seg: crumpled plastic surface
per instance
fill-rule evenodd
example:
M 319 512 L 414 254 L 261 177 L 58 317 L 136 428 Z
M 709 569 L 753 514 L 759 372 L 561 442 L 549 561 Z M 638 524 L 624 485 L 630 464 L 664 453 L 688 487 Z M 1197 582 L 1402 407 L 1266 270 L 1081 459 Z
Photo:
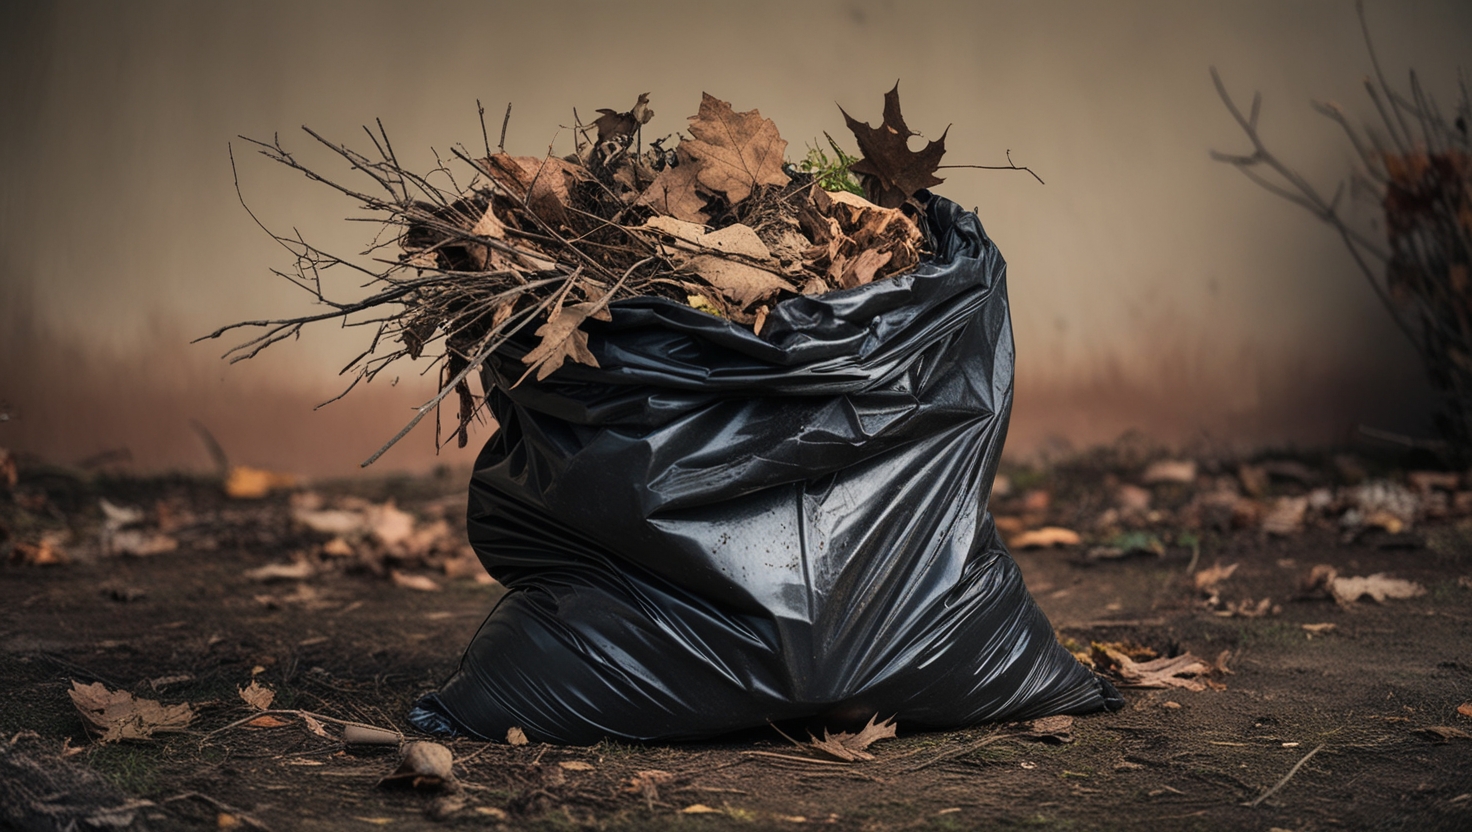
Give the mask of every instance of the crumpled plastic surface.
M 1005 285 L 1005 263 L 974 215 L 939 197 L 929 197 L 927 218 L 937 255 L 908 274 L 817 297 L 796 297 L 777 304 L 760 334 L 665 299 L 643 298 L 613 303 L 611 323 L 591 325 L 590 347 L 602 367 L 566 365 L 543 382 L 510 387 L 524 370 L 518 358 L 534 344 L 527 332 L 488 364 L 492 410 L 501 426 L 475 462 L 468 514 L 470 540 L 488 571 L 508 589 L 441 690 L 422 698 L 409 717 L 422 730 L 502 740 L 514 725 L 534 741 L 585 745 L 603 740 L 689 740 L 796 718 L 840 724 L 891 715 L 907 730 L 1119 708 L 1119 693 L 1062 649 L 998 536 L 986 504 L 1005 436 L 1013 393 L 1013 342 Z

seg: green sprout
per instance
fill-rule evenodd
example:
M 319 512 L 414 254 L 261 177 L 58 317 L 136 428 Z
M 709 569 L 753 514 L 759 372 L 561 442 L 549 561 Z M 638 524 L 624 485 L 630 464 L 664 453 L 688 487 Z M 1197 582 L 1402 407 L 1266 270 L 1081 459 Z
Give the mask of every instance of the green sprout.
M 861 159 L 845 152 L 825 130 L 824 135 L 834 154 L 832 158 L 816 143 L 808 145 L 808 154 L 798 165 L 798 169 L 804 172 L 813 174 L 818 185 L 828 191 L 846 191 L 859 196 L 864 196 L 863 188 L 850 172 L 850 167 Z

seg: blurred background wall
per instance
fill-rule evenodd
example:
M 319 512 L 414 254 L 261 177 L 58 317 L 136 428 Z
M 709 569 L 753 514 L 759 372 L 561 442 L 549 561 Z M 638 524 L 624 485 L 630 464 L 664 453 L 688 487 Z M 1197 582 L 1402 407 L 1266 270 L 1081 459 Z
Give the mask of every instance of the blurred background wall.
M 310 310 L 307 296 L 267 272 L 289 262 L 238 205 L 226 146 L 233 140 L 243 193 L 261 219 L 340 251 L 360 251 L 371 233 L 334 194 L 256 156 L 235 136 L 281 137 L 307 159 L 346 172 L 298 129 L 304 124 L 347 144 L 367 144 L 360 126 L 381 117 L 402 160 L 428 168 L 434 148 L 481 144 L 475 99 L 485 103 L 493 139 L 506 101 L 514 102 L 506 148 L 539 155 L 555 140 L 564 153 L 573 109 L 626 108 L 649 90 L 658 134 L 681 130 L 704 90 L 776 120 L 794 158 L 825 131 L 853 149 L 837 107 L 878 124 L 882 94 L 899 78 L 907 122 L 931 138 L 949 126 L 947 163 L 1031 165 L 1048 184 L 1016 172 L 951 171 L 937 192 L 976 209 L 1007 257 L 1019 358 L 1010 453 L 1107 442 L 1132 428 L 1161 443 L 1235 448 L 1346 443 L 1359 423 L 1425 436 L 1431 399 L 1417 362 L 1330 231 L 1206 155 L 1247 147 L 1209 82 L 1214 64 L 1242 102 L 1263 91 L 1262 130 L 1275 149 L 1328 192 L 1349 167 L 1351 151 L 1309 101 L 1335 99 L 1362 120 L 1374 115 L 1359 83 L 1370 68 L 1352 2 L 1113 0 L 1109 2 L 861 2 L 625 3 L 361 2 L 3 2 L 0 45 L 0 445 L 69 464 L 109 449 L 128 448 L 139 469 L 207 468 L 209 461 L 188 420 L 205 423 L 236 462 L 321 474 L 348 473 L 410 416 L 432 387 L 410 367 L 318 412 L 364 333 L 325 327 L 233 367 L 217 359 L 227 344 L 187 342 L 227 322 Z M 1472 43 L 1472 4 L 1457 1 L 1371 2 L 1367 11 L 1382 63 L 1398 86 L 1412 66 L 1446 106 Z M 378 471 L 465 462 L 476 448 L 434 456 L 432 434 L 422 426 L 379 463 Z

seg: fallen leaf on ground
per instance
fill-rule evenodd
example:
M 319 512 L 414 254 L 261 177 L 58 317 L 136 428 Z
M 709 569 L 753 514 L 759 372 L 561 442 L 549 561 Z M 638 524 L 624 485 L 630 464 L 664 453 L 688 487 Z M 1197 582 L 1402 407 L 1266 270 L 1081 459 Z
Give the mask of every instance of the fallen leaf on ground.
M 144 511 L 140 508 L 115 504 L 104 498 L 100 498 L 99 504 L 104 516 L 104 529 L 111 531 L 123 528 L 127 526 L 143 522 L 146 516 Z
M 1334 631 L 1338 626 L 1333 623 L 1306 623 L 1301 625 L 1301 628 L 1311 635 L 1325 635 Z
M 846 732 L 831 735 L 825 727 L 822 740 L 810 735 L 810 745 L 841 760 L 849 761 L 870 760 L 875 758 L 865 750 L 877 740 L 896 737 L 896 725 L 891 718 L 879 723 L 875 714 L 857 734 Z
M 883 121 L 878 129 L 857 121 L 840 108 L 847 125 L 854 135 L 863 158 L 851 166 L 850 171 L 860 177 L 869 200 L 882 207 L 897 208 L 907 202 L 919 191 L 942 183 L 935 173 L 945 152 L 945 132 L 919 152 L 908 150 L 908 139 L 916 134 L 907 127 L 902 115 L 897 84 L 884 97 Z
M 1163 688 L 1174 687 L 1194 691 L 1204 690 L 1208 686 L 1202 678 L 1212 670 L 1204 661 L 1188 652 L 1174 657 L 1160 658 L 1144 662 L 1137 662 L 1122 652 L 1111 649 L 1107 646 L 1095 644 L 1096 663 L 1100 666 L 1111 667 L 1125 686 L 1140 688 Z
M 1280 536 L 1289 536 L 1302 532 L 1308 505 L 1308 497 L 1298 497 L 1286 496 L 1278 498 L 1261 522 L 1261 530 L 1268 534 Z
M 294 475 L 245 466 L 232 466 L 229 471 L 224 488 L 227 496 L 234 499 L 262 499 L 273 491 L 294 488 L 298 478 Z
M 722 810 L 711 807 L 704 804 L 693 804 L 681 810 L 681 814 L 721 814 Z
M 590 771 L 596 769 L 593 764 L 583 761 L 574 760 L 572 761 L 563 761 L 559 762 L 559 767 L 565 770 L 572 771 Z
M 624 791 L 629 793 L 640 794 L 651 804 L 658 799 L 658 787 L 670 783 L 675 779 L 675 775 L 669 772 L 661 770 L 643 770 L 637 772 L 636 776 L 628 780 L 624 787 Z
M 257 710 L 268 710 L 274 699 L 275 693 L 271 688 L 260 685 L 258 681 L 252 680 L 249 686 L 238 689 L 241 699 Z
M 249 726 L 259 728 L 275 728 L 284 726 L 290 724 L 286 721 L 278 718 L 272 715 L 266 714 L 253 719 L 245 724 Z
M 1074 724 L 1074 717 L 1067 715 L 1056 715 L 1032 720 L 1027 725 L 1027 729 L 1021 736 L 1031 739 L 1062 744 L 1072 743 L 1074 739 L 1071 730 Z
M 434 592 L 442 591 L 442 587 L 432 579 L 424 575 L 405 573 L 395 569 L 390 571 L 390 579 L 395 586 L 419 591 Z
M 1197 463 L 1193 460 L 1157 460 L 1147 466 L 1142 476 L 1142 481 L 1147 484 L 1172 483 L 1190 484 L 1194 482 L 1197 474 Z
M 413 535 L 415 527 L 415 517 L 397 507 L 392 499 L 383 504 L 370 506 L 365 513 L 365 524 L 375 539 L 385 546 L 392 547 L 400 545 Z
M 130 529 L 114 532 L 106 537 L 106 548 L 113 553 L 142 557 L 173 552 L 179 548 L 179 541 L 171 536 L 153 531 Z
M 1223 567 L 1219 562 L 1209 568 L 1198 571 L 1193 577 L 1196 589 L 1201 592 L 1210 593 L 1214 591 L 1218 584 L 1230 577 L 1237 569 L 1239 564 L 1234 563 Z
M 1024 532 L 1013 537 L 1010 542 L 1012 548 L 1020 549 L 1078 545 L 1081 541 L 1081 537 L 1077 532 L 1061 527 L 1044 527 L 1039 529 Z
M 64 551 L 51 535 L 47 535 L 35 543 L 17 542 L 13 545 L 10 557 L 10 561 L 27 566 L 49 566 L 67 563 L 68 559 Z
M 292 512 L 292 516 L 295 521 L 314 531 L 341 537 L 358 534 L 366 528 L 366 518 L 361 512 L 342 510 L 319 510 L 297 509 Z
M 405 744 L 401 752 L 400 763 L 396 770 L 379 781 L 379 786 L 404 786 L 420 790 L 435 791 L 456 786 L 452 770 L 454 759 L 451 751 L 442 744 L 426 741 L 416 741 Z
M 1215 613 L 1219 616 L 1226 617 L 1259 618 L 1281 612 L 1281 606 L 1274 605 L 1270 597 L 1265 597 L 1259 601 L 1254 602 L 1251 598 L 1244 599 L 1235 604 L 1226 603 Z
M 724 194 L 733 206 L 747 198 L 755 187 L 762 185 L 784 186 L 791 180 L 782 170 L 787 142 L 781 138 L 774 122 L 761 116 L 758 110 L 736 113 L 729 103 L 704 93 L 698 114 L 690 119 L 689 132 L 693 138 L 681 142 L 679 147 L 700 163 L 696 172 L 699 183 L 707 189 Z
M 244 576 L 250 579 L 265 582 L 284 580 L 301 580 L 311 577 L 315 571 L 311 563 L 304 560 L 300 560 L 290 563 L 272 563 L 245 572 Z
M 513 746 L 525 746 L 529 742 L 522 728 L 514 726 L 508 729 L 506 739 L 507 743 Z
M 126 739 L 146 739 L 159 732 L 180 731 L 192 721 L 195 713 L 188 703 L 164 706 L 155 700 L 136 698 L 126 691 L 112 691 L 99 681 L 85 686 L 73 680 L 69 694 L 77 710 L 88 724 L 101 735 L 100 740 L 104 742 Z
M 1383 603 L 1386 599 L 1408 599 L 1423 595 L 1427 591 L 1420 584 L 1406 580 L 1391 578 L 1381 572 L 1365 577 L 1335 577 L 1329 583 L 1329 587 L 1336 601 L 1342 604 L 1352 603 L 1366 596 L 1377 602 Z
M 307 729 L 314 735 L 325 738 L 330 738 L 330 736 L 321 722 L 309 714 L 303 714 L 302 716 Z

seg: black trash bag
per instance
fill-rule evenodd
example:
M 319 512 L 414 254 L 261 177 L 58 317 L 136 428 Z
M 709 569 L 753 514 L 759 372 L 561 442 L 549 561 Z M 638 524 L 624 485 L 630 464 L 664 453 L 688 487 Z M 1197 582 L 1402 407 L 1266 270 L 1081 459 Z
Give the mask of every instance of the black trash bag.
M 819 719 L 837 724 L 893 715 L 904 728 L 941 728 L 1120 707 L 1120 695 L 1061 648 L 999 537 L 986 506 L 1006 431 L 1013 393 L 1013 348 L 1002 258 L 974 215 L 943 199 L 926 195 L 937 255 L 910 273 L 853 289 L 777 303 L 760 334 L 662 298 L 613 303 L 611 323 L 591 326 L 590 347 L 601 368 L 567 364 L 543 382 L 510 387 L 525 371 L 519 359 L 535 343 L 528 332 L 489 365 L 490 407 L 501 426 L 478 457 L 470 487 L 469 537 L 484 566 L 508 591 L 475 636 L 453 677 L 417 704 L 409 719 L 419 729 L 501 739 L 517 726 L 533 741 L 587 745 L 603 739 L 668 740 L 699 738 L 790 719 Z

